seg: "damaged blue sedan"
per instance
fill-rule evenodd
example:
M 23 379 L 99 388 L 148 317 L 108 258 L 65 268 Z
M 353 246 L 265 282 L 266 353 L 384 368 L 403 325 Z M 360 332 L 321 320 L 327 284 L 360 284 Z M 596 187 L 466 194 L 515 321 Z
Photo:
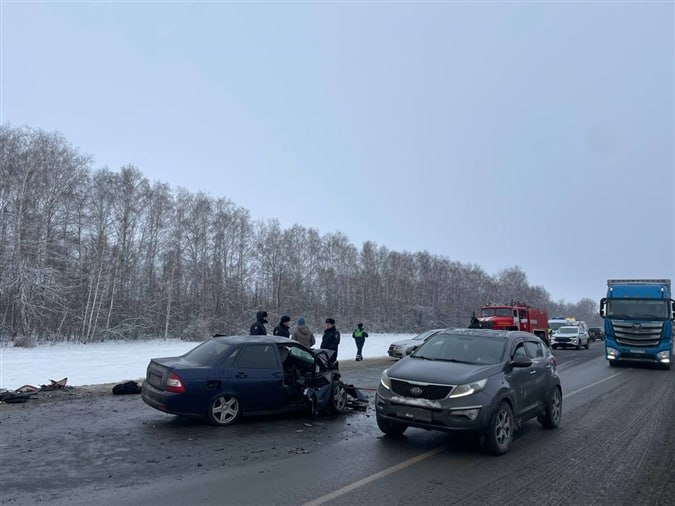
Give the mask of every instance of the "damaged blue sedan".
M 170 414 L 204 418 L 214 425 L 225 426 L 233 424 L 243 416 L 304 411 L 310 414 L 321 412 L 342 413 L 347 408 L 347 391 L 341 379 L 331 350 L 311 349 L 289 338 L 270 336 L 217 336 L 202 343 L 180 357 L 158 358 L 150 360 L 142 387 L 142 399 L 149 406 Z

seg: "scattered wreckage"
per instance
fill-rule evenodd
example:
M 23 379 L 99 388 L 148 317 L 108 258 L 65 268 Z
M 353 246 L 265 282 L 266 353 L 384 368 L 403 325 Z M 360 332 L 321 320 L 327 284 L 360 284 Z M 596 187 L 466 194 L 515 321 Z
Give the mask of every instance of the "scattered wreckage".
M 0 389 L 0 403 L 9 403 L 7 404 L 23 403 L 32 398 L 36 398 L 37 392 L 73 388 L 67 386 L 67 377 L 60 380 L 49 380 L 51 383 L 38 387 L 31 385 L 24 385 L 14 390 Z

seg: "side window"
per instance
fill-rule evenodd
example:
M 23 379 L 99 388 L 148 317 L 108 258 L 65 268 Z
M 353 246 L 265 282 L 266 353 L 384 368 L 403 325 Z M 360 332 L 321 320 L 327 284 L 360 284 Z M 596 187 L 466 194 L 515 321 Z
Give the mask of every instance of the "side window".
M 541 358 L 544 356 L 543 351 L 542 344 L 530 341 L 525 341 L 525 347 L 528 354 L 531 358 Z
M 276 355 L 275 345 L 270 344 L 268 345 L 249 345 L 242 348 L 239 354 L 238 367 L 242 368 L 257 369 L 278 369 L 279 367 Z
M 237 348 L 225 359 L 221 367 L 224 368 L 231 368 L 239 354 L 239 352 L 241 348 Z
M 519 317 L 521 320 L 526 319 L 526 311 L 524 309 L 520 309 L 519 312 Z
M 520 356 L 524 357 L 529 358 L 523 343 L 522 342 L 517 344 L 512 356 L 513 357 Z

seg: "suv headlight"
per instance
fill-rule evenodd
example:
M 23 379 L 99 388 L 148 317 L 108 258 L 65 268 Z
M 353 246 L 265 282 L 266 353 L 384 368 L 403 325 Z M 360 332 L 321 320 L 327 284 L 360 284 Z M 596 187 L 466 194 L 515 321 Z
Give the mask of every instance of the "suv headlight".
M 391 390 L 391 387 L 390 380 L 387 374 L 387 370 L 384 370 L 382 374 L 380 382 L 382 386 L 388 390 Z
M 487 382 L 487 378 L 472 383 L 460 385 L 454 388 L 448 396 L 448 398 L 457 398 L 471 395 L 480 391 L 484 388 Z

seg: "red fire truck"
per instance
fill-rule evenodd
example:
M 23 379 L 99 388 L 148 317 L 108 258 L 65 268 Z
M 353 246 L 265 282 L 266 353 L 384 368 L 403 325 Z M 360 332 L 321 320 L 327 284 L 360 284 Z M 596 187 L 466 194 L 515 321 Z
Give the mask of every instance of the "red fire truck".
M 482 328 L 489 328 L 497 330 L 519 330 L 533 333 L 548 342 L 548 316 L 546 310 L 532 307 L 524 303 L 512 301 L 510 304 L 503 305 L 491 304 L 486 305 L 481 308 L 481 314 L 478 319 Z

